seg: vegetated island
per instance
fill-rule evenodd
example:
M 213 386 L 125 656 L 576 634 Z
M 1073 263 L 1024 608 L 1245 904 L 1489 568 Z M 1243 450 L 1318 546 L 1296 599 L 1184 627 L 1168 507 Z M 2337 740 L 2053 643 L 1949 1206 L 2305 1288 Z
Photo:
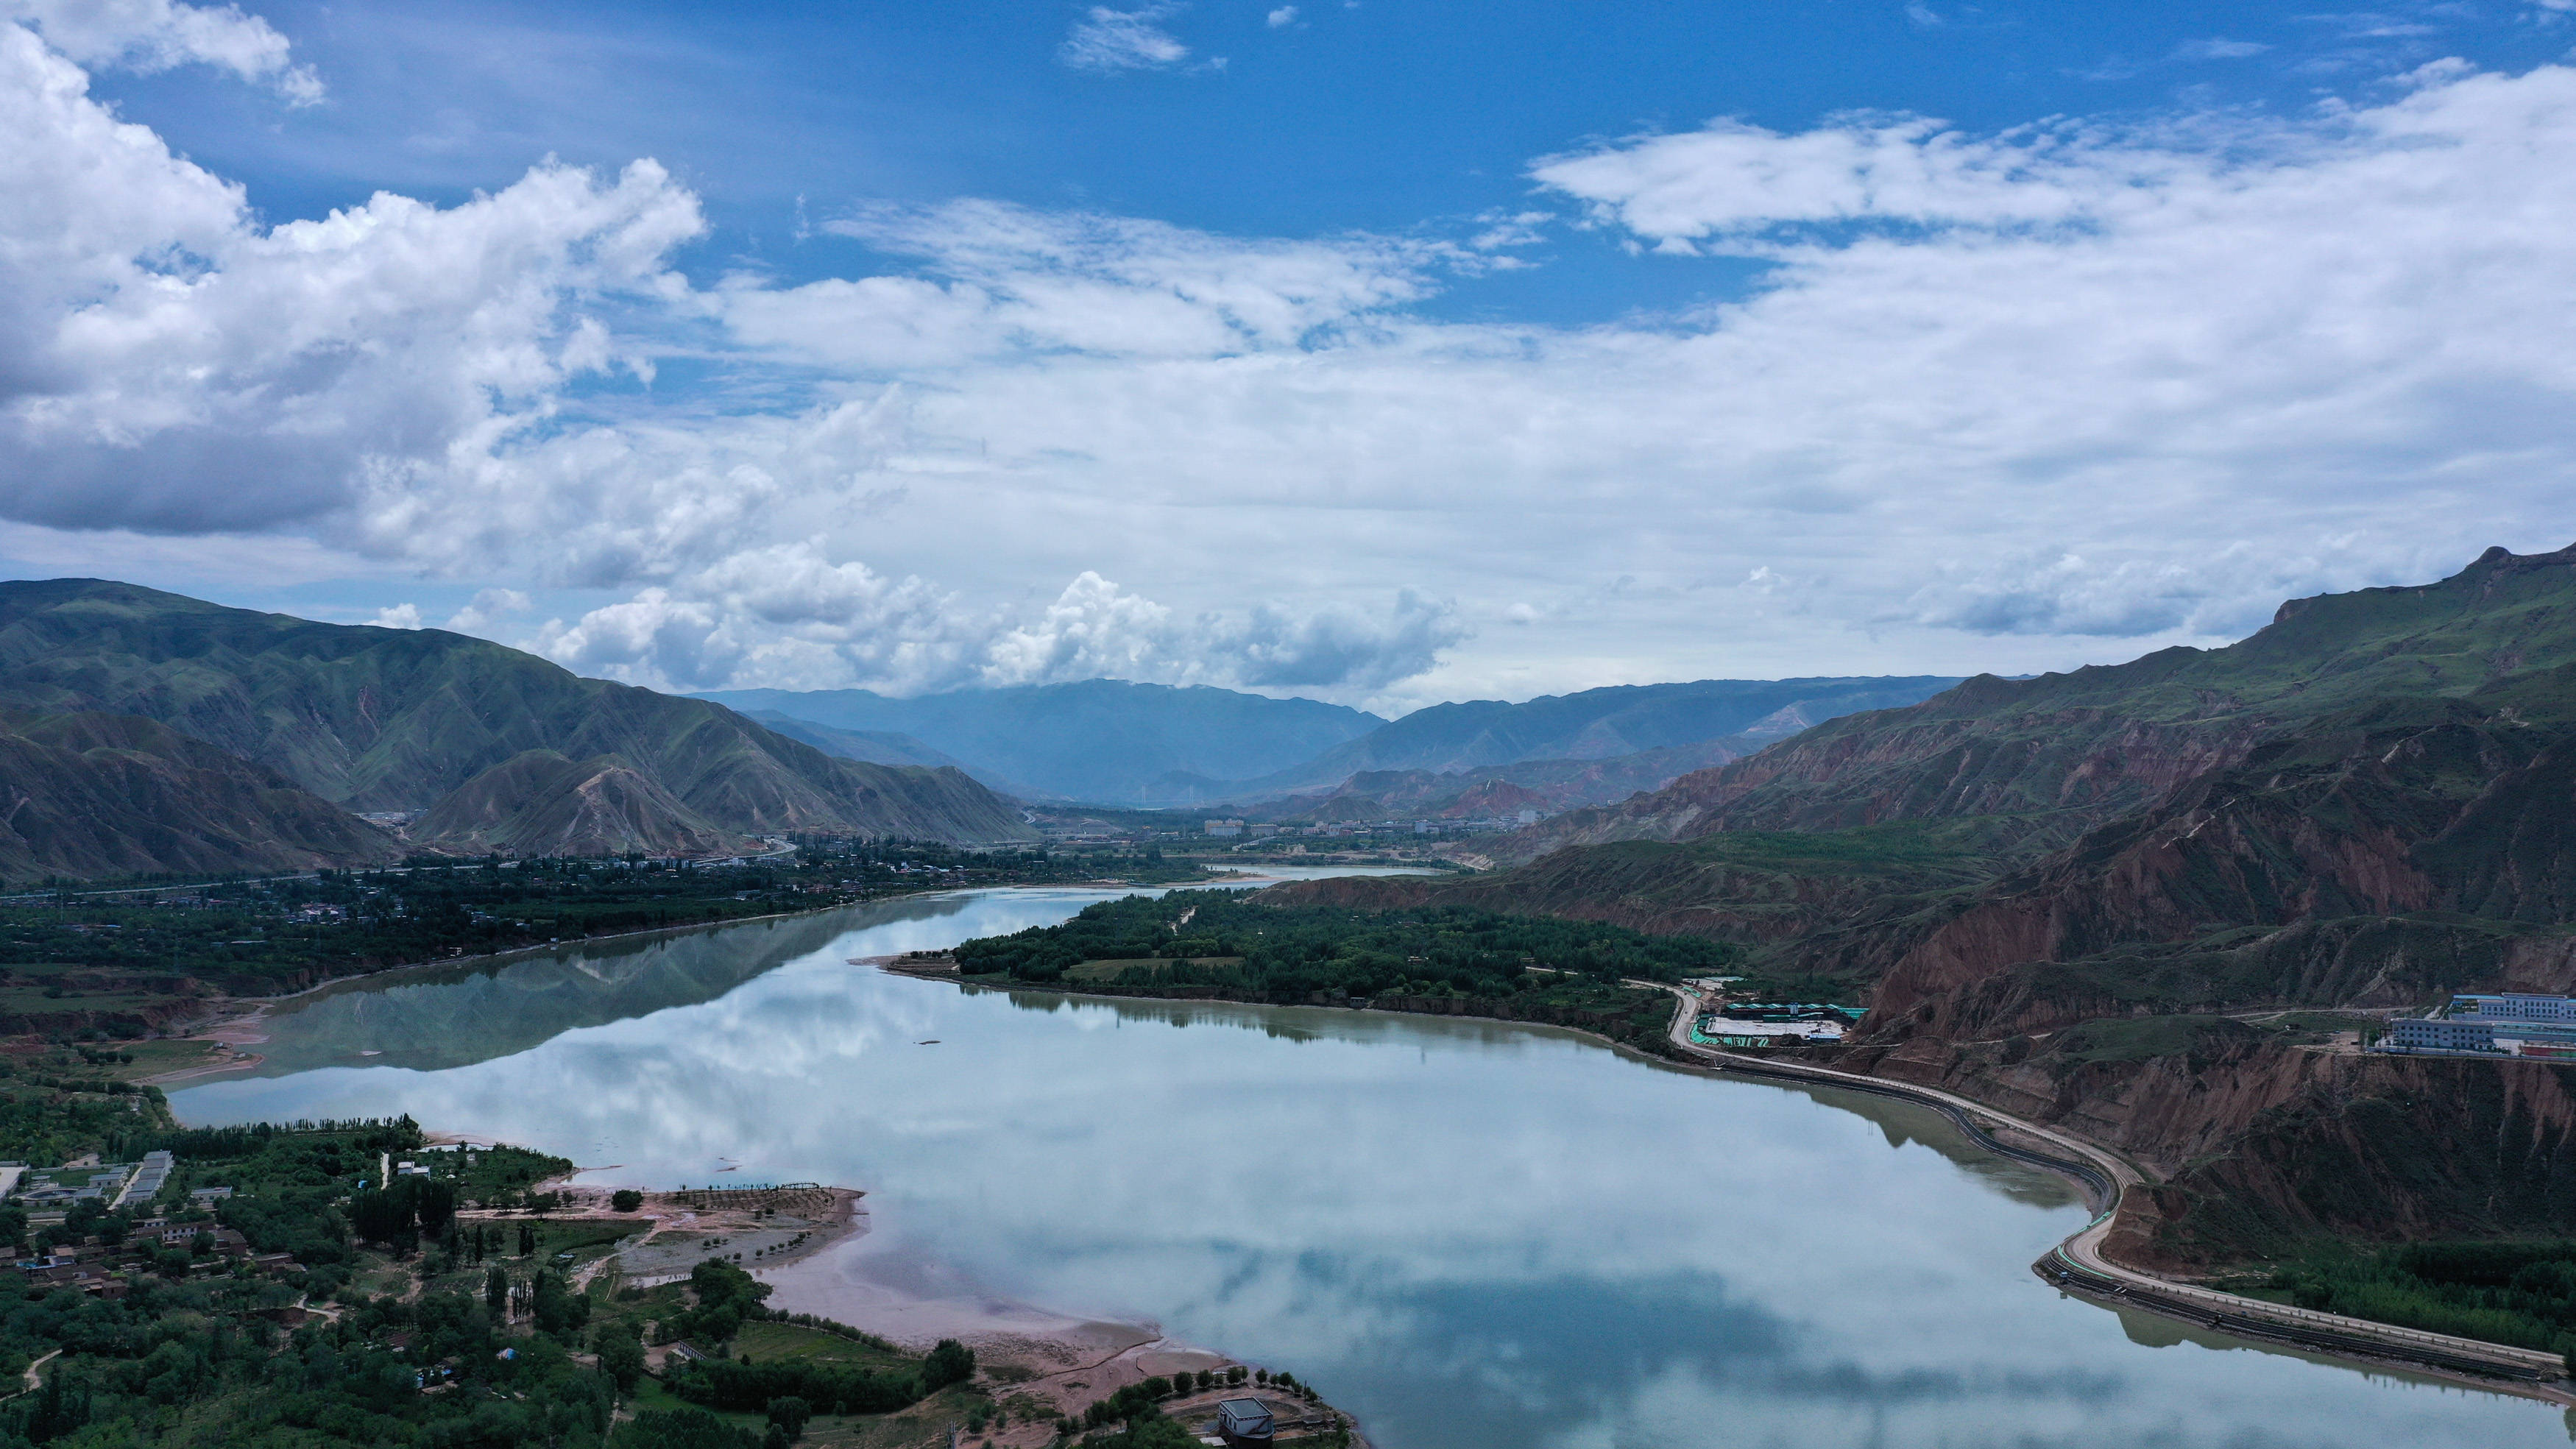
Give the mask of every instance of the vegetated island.
M 1830 999 L 1839 982 L 1776 972 L 1738 943 L 1437 903 L 1474 885 L 1431 891 L 1427 903 L 1393 910 L 1311 903 L 1338 881 L 1250 893 L 1187 891 L 1094 904 L 1069 921 L 888 962 L 890 969 L 988 987 L 1463 1015 L 1569 1027 L 1681 1067 L 1827 1085 L 1918 1101 L 1943 1112 L 1986 1147 L 2069 1177 L 2101 1214 L 2033 1268 L 2068 1291 L 2336 1356 L 2394 1363 L 2558 1402 L 2576 1402 L 2567 1385 L 2576 1358 L 2576 1241 L 2309 1242 L 2297 1256 L 2259 1270 L 2198 1274 L 2141 1271 L 2105 1253 L 2119 1241 L 2125 1210 L 2153 1197 L 2157 1180 L 2118 1152 L 1949 1090 L 1834 1069 L 1848 1026 L 1866 1013 Z M 2117 1053 L 2130 1038 L 2168 1029 L 2152 1017 L 2137 1023 L 2098 1023 L 2069 1046 Z M 2322 1043 L 2341 1022 L 2301 1018 L 2267 1028 Z
M 1179 1449 L 1218 1397 L 1254 1395 L 1274 1405 L 1289 1437 L 1337 1447 L 1363 1441 L 1295 1379 L 1170 1346 L 1158 1355 L 1129 1342 L 1073 1366 L 1030 1359 L 1029 1343 L 979 1356 L 974 1342 L 909 1343 L 769 1303 L 778 1279 L 864 1227 L 858 1192 L 804 1183 L 660 1191 L 576 1185 L 571 1161 L 485 1139 L 436 1139 L 410 1118 L 180 1128 L 157 1090 L 125 1076 L 147 1065 L 62 1046 L 0 1053 L 0 1155 L 47 1166 L 3 1169 L 17 1188 L 0 1213 L 18 1267 L 0 1275 L 0 1381 L 23 1385 L 0 1401 L 0 1444 L 46 1443 L 80 1433 L 104 1443 L 545 1444 L 632 1449 L 757 1449 L 791 1443 L 821 1446 L 985 1445 Z

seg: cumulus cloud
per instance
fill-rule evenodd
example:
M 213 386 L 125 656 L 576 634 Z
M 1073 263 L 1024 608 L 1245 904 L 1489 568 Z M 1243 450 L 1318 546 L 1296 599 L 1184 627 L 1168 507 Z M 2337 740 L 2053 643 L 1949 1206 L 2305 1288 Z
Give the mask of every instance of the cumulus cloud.
M 149 74 L 196 62 L 227 70 L 246 81 L 269 85 L 298 105 L 321 101 L 325 88 L 310 68 L 291 64 L 289 42 L 264 19 L 243 13 L 237 6 L 195 6 L 171 0 L 0 0 L 0 21 L 19 21 L 32 28 L 67 58 L 86 66 L 114 66 Z
M 98 104 L 79 65 L 21 25 L 0 23 L 0 133 L 29 142 L 0 148 L 0 523 L 24 536 L 259 538 L 506 591 L 597 590 L 611 602 L 542 623 L 523 596 L 480 596 L 448 625 L 542 648 L 575 668 L 653 683 L 933 688 L 1107 674 L 1394 700 L 1706 675 L 2049 667 L 2155 640 L 2208 641 L 2249 625 L 2284 594 L 2430 576 L 2488 545 L 2562 545 L 2576 462 L 2576 70 L 2425 68 L 2394 94 L 2289 120 L 2212 115 L 1973 132 L 1921 117 L 1847 116 L 1801 132 L 1722 122 L 1536 160 L 1533 202 L 1396 236 L 1236 237 L 1131 217 L 975 202 L 857 209 L 826 224 L 877 257 L 867 270 L 791 287 L 751 273 L 693 286 L 675 264 L 703 228 L 694 196 L 648 160 L 612 175 L 553 164 L 450 208 L 385 194 L 323 218 L 264 223 L 236 187 Z M 1684 269 L 1712 254 L 1758 258 L 1762 285 L 1725 305 L 1578 327 L 1441 319 L 1422 306 L 1496 249 L 1525 249 L 1564 216 Z M 632 386 L 682 355 L 713 387 Z
M 488 637 L 503 626 L 503 621 L 527 613 L 534 603 L 528 594 L 519 590 L 495 587 L 478 591 L 468 604 L 451 616 L 443 627 L 452 631 Z
M 1156 4 L 1125 12 L 1105 6 L 1092 6 L 1076 23 L 1059 49 L 1060 60 L 1070 68 L 1108 73 L 1127 70 L 1168 68 L 1184 62 L 1191 52 L 1161 24 L 1179 11 L 1178 5 Z
M 447 465 L 459 445 L 495 443 L 545 414 L 552 390 L 599 359 L 603 341 L 564 311 L 572 293 L 649 293 L 664 282 L 663 255 L 702 227 L 695 200 L 649 161 L 612 178 L 547 164 L 506 189 L 445 211 L 387 193 L 321 219 L 262 228 L 247 212 L 240 189 L 175 156 L 148 129 L 120 122 L 87 95 L 85 75 L 20 26 L 0 24 L 0 130 L 28 143 L 0 149 L 0 461 L 0 507 L 14 517 L 62 526 L 191 531 L 262 526 L 342 509 L 369 488 L 400 489 L 406 475 Z
M 1005 611 L 978 611 L 917 578 L 887 579 L 856 563 L 829 564 L 818 545 L 806 542 L 735 556 L 670 588 L 648 588 L 632 600 L 592 611 L 574 622 L 550 621 L 530 642 L 542 652 L 583 672 L 684 690 L 767 683 L 813 688 L 868 684 L 912 691 L 1059 682 L 1102 677 L 1175 684 L 1375 690 L 1422 673 L 1468 634 L 1452 606 L 1403 591 L 1381 616 L 1342 604 L 1301 615 L 1273 605 L 1187 616 L 1086 570 L 1032 618 L 1016 621 Z
M 1292 24 L 1298 17 L 1298 7 L 1294 5 L 1285 5 L 1269 11 L 1266 16 L 1266 23 L 1269 28 L 1275 29 L 1284 28 Z

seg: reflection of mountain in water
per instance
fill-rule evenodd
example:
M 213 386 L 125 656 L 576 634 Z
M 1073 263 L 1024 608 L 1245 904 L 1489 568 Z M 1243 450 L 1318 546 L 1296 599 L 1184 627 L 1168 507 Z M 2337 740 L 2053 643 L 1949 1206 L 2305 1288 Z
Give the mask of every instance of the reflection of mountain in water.
M 540 957 L 472 968 L 405 973 L 399 982 L 356 981 L 301 1000 L 270 1016 L 264 1063 L 252 1075 L 280 1076 L 327 1066 L 363 1064 L 433 1070 L 463 1066 L 525 1051 L 564 1032 L 712 1000 L 786 962 L 823 949 L 845 934 L 865 927 L 955 914 L 966 903 L 962 897 L 940 896 L 580 946 Z
M 1093 997 L 1015 987 L 999 988 L 967 984 L 967 993 L 997 992 L 1023 1011 L 1051 1012 L 1080 1007 L 1109 1009 L 1123 1019 L 1182 1027 L 1201 1023 L 1261 1031 L 1272 1038 L 1298 1041 L 1330 1038 L 1358 1042 L 1437 1039 L 1496 1045 L 1535 1035 L 1597 1041 L 1571 1029 L 1540 1024 L 1325 1007 L 1271 1006 L 1148 998 Z M 1878 1127 L 1892 1151 L 1917 1142 L 1988 1182 L 1995 1190 L 2016 1201 L 2047 1209 L 2082 1201 L 2066 1180 L 1982 1149 L 1934 1109 L 1915 1103 L 1821 1086 L 1764 1081 L 1764 1089 L 1791 1092 L 1867 1120 Z

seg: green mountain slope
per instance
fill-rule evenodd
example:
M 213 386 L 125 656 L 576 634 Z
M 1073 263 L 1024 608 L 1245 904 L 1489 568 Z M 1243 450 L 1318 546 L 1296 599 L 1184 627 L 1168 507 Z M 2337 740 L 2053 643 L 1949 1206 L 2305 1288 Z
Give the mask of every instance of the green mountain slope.
M 385 864 L 401 853 L 392 837 L 262 768 L 139 717 L 92 713 L 52 714 L 0 709 L 0 875 L 21 882 L 50 874 L 80 878 L 147 873 L 303 870 L 316 865 Z
M 2013 681 L 1983 675 L 1909 708 L 1848 715 L 1720 769 L 1686 776 L 1654 795 L 1545 823 L 1507 846 L 1510 859 L 1529 859 L 1562 845 L 1625 839 L 1684 839 L 1729 829 L 1830 829 L 1896 820 L 2008 815 L 2028 822 L 2027 847 L 2035 853 L 2146 802 L 2210 769 L 2241 761 L 2257 740 L 2283 724 L 2394 695 L 2462 696 L 2507 676 L 2576 664 L 2576 549 L 2524 557 L 2496 548 L 2454 577 L 2423 586 L 2372 589 L 2289 602 L 2266 629 L 2222 650 L 2166 649 L 2126 664 Z
M 770 690 L 718 691 L 700 696 L 747 711 L 770 711 L 843 731 L 901 733 L 954 758 L 984 778 L 1023 782 L 1031 791 L 1059 798 L 1122 805 L 1168 805 L 1214 798 L 1207 783 L 1263 775 L 1297 764 L 1385 723 L 1376 715 L 1308 699 L 1279 699 L 1202 686 L 1181 688 L 1108 679 L 897 698 L 856 690 L 801 692 Z
M 1028 837 L 1017 812 L 959 773 L 844 761 L 771 732 L 719 705 L 576 676 L 535 656 L 444 631 L 332 625 L 220 606 L 125 584 L 93 580 L 0 583 L 0 703 L 47 711 L 93 710 L 141 715 L 281 774 L 346 810 L 425 810 L 530 751 L 548 751 L 574 762 L 613 757 L 653 790 L 627 792 L 625 819 L 652 834 L 711 829 L 738 836 L 805 830 L 912 835 L 967 843 Z M 525 770 L 476 785 L 487 810 L 510 779 L 537 779 Z M 565 849 L 618 848 L 609 838 L 573 838 Z

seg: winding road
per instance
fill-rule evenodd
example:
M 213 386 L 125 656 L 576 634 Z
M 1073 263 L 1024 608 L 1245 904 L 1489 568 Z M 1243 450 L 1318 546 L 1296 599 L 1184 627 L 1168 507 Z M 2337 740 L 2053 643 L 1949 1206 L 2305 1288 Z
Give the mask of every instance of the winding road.
M 2113 1262 L 2102 1251 L 2130 1187 L 2148 1185 L 2149 1177 L 2129 1160 L 2093 1143 L 1947 1091 L 1788 1061 L 1759 1058 L 1702 1045 L 1691 1038 L 1700 1003 L 1695 995 L 1671 984 L 1636 980 L 1629 984 L 1666 989 L 1679 999 L 1669 1036 L 1675 1047 L 1709 1070 L 1774 1080 L 1799 1081 L 1914 1102 L 1938 1109 L 1989 1150 L 2065 1175 L 2083 1187 L 2097 1215 L 2032 1266 L 2038 1275 L 2059 1287 L 2107 1303 L 2138 1307 L 2241 1336 L 2263 1338 L 2337 1356 L 2390 1360 L 2486 1379 L 2500 1379 L 2561 1402 L 2570 1398 L 2567 1364 L 2556 1354 L 2308 1310 L 2157 1277 Z M 2000 1131 L 2041 1145 L 2027 1147 L 1997 1135 Z

